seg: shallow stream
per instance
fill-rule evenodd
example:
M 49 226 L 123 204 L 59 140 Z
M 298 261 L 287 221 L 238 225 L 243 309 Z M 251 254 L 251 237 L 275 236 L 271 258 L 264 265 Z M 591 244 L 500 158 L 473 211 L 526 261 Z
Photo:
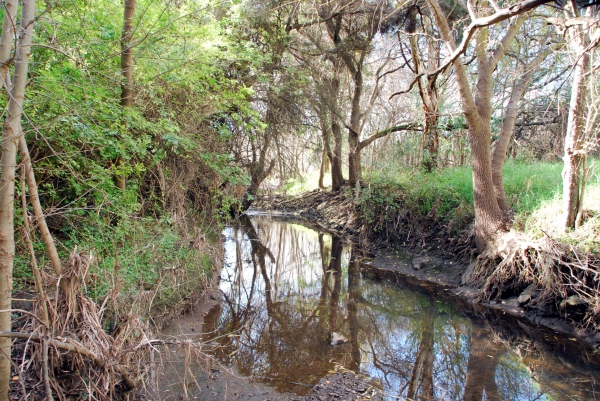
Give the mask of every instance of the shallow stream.
M 330 234 L 317 232 L 304 226 L 265 216 L 252 216 L 244 225 L 224 229 L 225 253 L 219 288 L 223 296 L 219 306 L 204 321 L 205 340 L 218 345 L 214 355 L 224 365 L 284 392 L 306 394 L 319 380 L 335 370 L 351 370 L 369 375 L 374 386 L 382 388 L 389 400 L 403 399 L 422 400 L 592 400 L 600 398 L 600 360 L 595 350 L 584 347 L 579 340 L 534 327 L 514 318 L 469 305 L 451 295 L 441 287 L 417 285 L 410 280 L 376 272 L 362 263 L 357 249 Z M 343 337 L 347 342 L 331 346 L 332 333 Z

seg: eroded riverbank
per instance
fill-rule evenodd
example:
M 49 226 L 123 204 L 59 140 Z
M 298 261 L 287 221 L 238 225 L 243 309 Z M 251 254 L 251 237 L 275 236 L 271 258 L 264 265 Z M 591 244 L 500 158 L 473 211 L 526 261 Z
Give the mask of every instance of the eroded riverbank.
M 598 386 L 596 379 L 600 364 L 594 349 L 585 346 L 573 337 L 564 337 L 552 331 L 538 328 L 508 314 L 466 302 L 438 283 L 444 277 L 459 282 L 464 267 L 435 255 L 409 254 L 383 254 L 372 260 L 365 260 L 357 247 L 329 234 L 264 216 L 255 216 L 246 224 L 225 231 L 225 259 L 218 295 L 213 294 L 211 311 L 204 320 L 199 309 L 171 325 L 172 334 L 202 337 L 214 364 L 198 366 L 187 372 L 190 378 L 202 370 L 206 382 L 189 381 L 187 392 L 200 399 L 360 399 L 366 390 L 380 389 L 387 398 L 438 399 L 483 399 L 541 399 L 594 399 Z M 342 376 L 346 370 L 361 372 L 369 379 L 352 381 Z M 426 276 L 425 281 L 407 278 L 402 269 L 410 269 Z M 347 340 L 333 347 L 330 342 L 333 332 Z M 245 377 L 237 386 L 227 369 Z M 337 370 L 339 376 L 329 376 Z

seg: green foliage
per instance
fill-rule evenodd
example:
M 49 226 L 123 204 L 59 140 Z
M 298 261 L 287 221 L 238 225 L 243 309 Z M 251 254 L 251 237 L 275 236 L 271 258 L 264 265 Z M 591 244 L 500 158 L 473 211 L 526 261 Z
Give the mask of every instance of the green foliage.
M 358 204 L 365 220 L 375 233 L 381 232 L 388 236 L 398 229 L 401 221 L 405 224 L 425 224 L 429 226 L 434 222 L 451 230 L 448 234 L 468 227 L 474 219 L 471 167 L 454 167 L 430 173 L 423 173 L 419 169 L 396 171 L 394 175 L 390 170 L 372 174 L 368 183 L 368 189 L 362 191 Z M 541 230 L 559 235 L 560 230 L 551 231 L 546 222 L 557 222 L 556 216 L 560 213 L 560 195 L 562 188 L 561 172 L 563 165 L 559 163 L 537 162 L 526 163 L 519 161 L 509 160 L 504 167 L 504 183 L 508 200 L 515 213 L 515 228 L 535 233 Z M 580 244 L 587 249 L 597 248 L 598 238 L 594 235 L 587 235 L 585 239 L 577 239 L 573 233 L 566 241 Z M 590 179 L 587 198 L 591 197 L 598 185 L 598 177 L 594 175 Z M 592 232 L 596 219 L 592 212 L 592 218 L 586 220 L 586 232 Z
M 88 294 L 100 301 L 118 283 L 123 296 L 131 298 L 140 289 L 164 285 L 165 270 L 205 272 L 210 268 L 208 256 L 188 244 L 187 222 L 201 217 L 204 231 L 220 222 L 239 201 L 235 188 L 249 185 L 249 177 L 236 163 L 227 146 L 235 127 L 245 130 L 264 129 L 259 113 L 249 105 L 254 94 L 253 81 L 247 78 L 266 61 L 245 41 L 232 40 L 231 27 L 240 23 L 239 7 L 184 0 L 175 4 L 144 0 L 138 1 L 134 25 L 134 105 L 125 109 L 120 102 L 122 78 L 120 64 L 123 4 L 106 0 L 91 2 L 67 0 L 49 5 L 36 21 L 35 42 L 41 44 L 33 49 L 29 84 L 26 92 L 24 129 L 31 151 L 43 206 L 63 260 L 74 249 L 94 255 L 90 281 L 87 285 Z M 26 244 L 21 241 L 15 264 L 15 283 L 22 288 L 32 283 Z M 34 234 L 34 245 L 40 266 L 47 266 L 44 246 Z M 126 190 L 119 190 L 114 183 L 117 176 L 126 176 Z

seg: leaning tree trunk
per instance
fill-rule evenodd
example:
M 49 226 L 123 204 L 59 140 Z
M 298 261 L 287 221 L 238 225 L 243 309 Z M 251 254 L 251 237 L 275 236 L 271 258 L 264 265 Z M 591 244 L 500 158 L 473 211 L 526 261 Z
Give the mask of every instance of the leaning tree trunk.
M 14 81 L 11 86 L 6 85 L 9 93 L 8 109 L 3 130 L 0 180 L 0 310 L 5 311 L 0 313 L 0 331 L 11 331 L 11 306 L 13 266 L 15 253 L 14 230 L 14 211 L 16 159 L 20 135 L 23 135 L 21 124 L 21 120 L 33 32 L 33 26 L 35 15 L 35 0 L 23 0 L 21 10 L 20 33 L 15 56 Z M 8 399 L 11 363 L 11 339 L 2 337 L 0 341 L 0 399 Z M 2 39 L 6 37 L 5 32 L 13 32 L 14 18 L 17 8 L 16 1 L 7 1 L 5 11 L 5 17 L 3 26 Z
M 503 117 L 501 131 L 500 135 L 495 145 L 492 158 L 492 177 L 496 195 L 500 208 L 506 216 L 510 215 L 511 209 L 507 199 L 504 187 L 502 170 L 504 165 L 518 114 L 520 113 L 519 104 L 535 71 L 536 71 L 541 63 L 552 52 L 550 47 L 537 55 L 533 61 L 524 66 L 524 75 L 517 81 L 512 89 L 511 95 Z

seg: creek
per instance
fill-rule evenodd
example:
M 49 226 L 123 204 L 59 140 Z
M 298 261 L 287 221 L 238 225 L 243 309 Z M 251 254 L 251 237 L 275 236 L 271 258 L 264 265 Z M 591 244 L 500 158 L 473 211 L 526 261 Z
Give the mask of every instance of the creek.
M 282 393 L 307 394 L 314 385 L 333 371 L 350 370 L 368 375 L 371 385 L 382 389 L 388 399 L 491 400 L 594 400 L 600 397 L 600 359 L 597 352 L 574 338 L 565 337 L 500 312 L 469 304 L 437 285 L 422 283 L 376 269 L 363 263 L 355 246 L 327 233 L 315 231 L 302 225 L 276 218 L 257 215 L 246 220 L 244 224 L 224 229 L 224 266 L 220 273 L 219 289 L 222 299 L 203 321 L 203 340 L 213 345 L 212 357 L 240 374 L 264 383 Z M 344 343 L 331 346 L 332 333 L 343 337 Z

